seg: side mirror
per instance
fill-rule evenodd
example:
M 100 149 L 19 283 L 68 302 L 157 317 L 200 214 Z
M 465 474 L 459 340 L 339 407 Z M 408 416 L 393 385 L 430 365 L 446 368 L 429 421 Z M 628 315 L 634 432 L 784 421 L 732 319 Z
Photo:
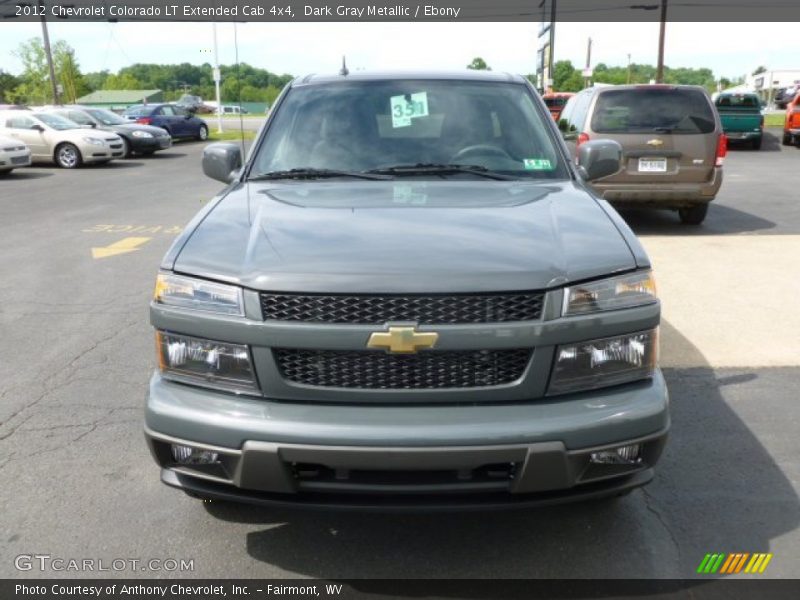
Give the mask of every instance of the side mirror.
M 622 158 L 622 147 L 618 142 L 611 140 L 596 140 L 583 143 L 578 148 L 577 162 L 579 174 L 588 182 L 615 174 L 620 170 Z
M 38 124 L 33 124 L 30 129 L 43 133 L 45 130 L 43 126 Z
M 211 178 L 224 183 L 230 183 L 235 177 L 236 172 L 242 167 L 242 155 L 240 147 L 236 144 L 232 143 L 214 143 L 207 146 L 203 151 L 202 164 L 203 171 L 205 175 Z

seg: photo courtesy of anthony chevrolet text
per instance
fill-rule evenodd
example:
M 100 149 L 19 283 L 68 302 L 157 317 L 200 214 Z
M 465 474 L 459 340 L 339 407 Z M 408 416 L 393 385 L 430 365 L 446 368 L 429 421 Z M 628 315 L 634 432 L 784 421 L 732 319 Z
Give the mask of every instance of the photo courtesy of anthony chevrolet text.
M 800 595 L 800 6 L 798 0 L 137 0 L 0 0 L 0 600 L 379 600 L 384 599 L 553 600 L 654 598 L 660 600 L 796 600 Z

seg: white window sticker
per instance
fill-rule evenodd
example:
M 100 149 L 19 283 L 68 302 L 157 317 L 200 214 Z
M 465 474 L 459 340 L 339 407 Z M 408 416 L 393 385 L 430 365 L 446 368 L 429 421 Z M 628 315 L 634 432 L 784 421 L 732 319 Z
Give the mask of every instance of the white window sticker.
M 537 159 L 527 158 L 523 160 L 525 170 L 552 170 L 553 168 L 549 159 Z
M 428 103 L 426 91 L 416 93 L 390 97 L 390 108 L 392 119 L 392 127 L 394 128 L 410 126 L 413 118 L 424 117 L 428 116 Z

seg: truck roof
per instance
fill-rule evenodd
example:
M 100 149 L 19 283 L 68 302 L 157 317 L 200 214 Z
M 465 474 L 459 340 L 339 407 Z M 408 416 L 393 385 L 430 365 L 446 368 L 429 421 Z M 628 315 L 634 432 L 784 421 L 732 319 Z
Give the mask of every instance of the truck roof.
M 311 85 L 337 83 L 349 81 L 409 80 L 450 80 L 523 83 L 527 81 L 523 76 L 509 73 L 481 70 L 425 71 L 410 71 L 355 71 L 346 75 L 336 74 L 309 74 L 295 79 L 291 85 Z

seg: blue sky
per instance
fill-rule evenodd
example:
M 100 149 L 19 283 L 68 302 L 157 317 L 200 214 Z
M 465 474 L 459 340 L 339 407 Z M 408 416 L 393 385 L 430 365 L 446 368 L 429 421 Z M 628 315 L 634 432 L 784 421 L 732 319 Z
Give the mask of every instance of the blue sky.
M 410 68 L 461 69 L 476 56 L 482 56 L 493 69 L 524 73 L 534 72 L 538 25 L 534 23 L 247 23 L 238 25 L 240 61 L 281 73 L 331 72 L 337 70 L 344 53 L 351 69 L 396 69 Z M 64 39 L 75 48 L 83 72 L 107 69 L 114 71 L 133 62 L 203 63 L 212 61 L 212 23 L 73 23 L 55 22 L 50 25 L 51 39 Z M 771 68 L 800 68 L 800 52 L 796 23 L 671 23 L 667 25 L 666 64 L 675 67 L 711 67 L 717 76 L 735 77 L 750 72 L 761 63 Z M 556 33 L 556 59 L 570 59 L 577 67 L 584 64 L 587 37 L 593 38 L 592 64 L 625 65 L 630 52 L 632 62 L 656 64 L 658 28 L 657 23 L 558 23 Z M 22 41 L 42 34 L 39 23 L 5 23 L 0 24 L 0 67 L 17 74 L 22 66 L 11 53 Z M 233 24 L 218 24 L 220 63 L 234 63 Z

